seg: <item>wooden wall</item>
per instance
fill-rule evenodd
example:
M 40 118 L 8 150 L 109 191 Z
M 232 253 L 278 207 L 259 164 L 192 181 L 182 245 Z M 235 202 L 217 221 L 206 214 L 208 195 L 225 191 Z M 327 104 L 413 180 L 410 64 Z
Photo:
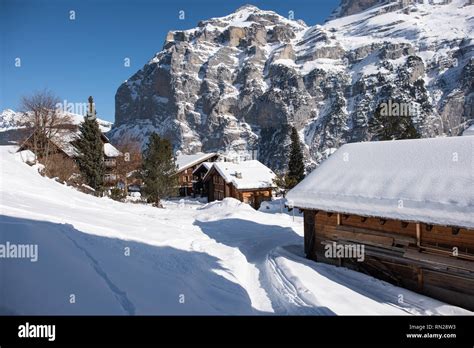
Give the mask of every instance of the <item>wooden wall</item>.
M 259 209 L 262 202 L 271 200 L 272 194 L 272 189 L 271 189 L 265 188 L 267 189 L 258 189 L 246 191 L 242 191 L 238 192 L 238 199 L 243 202 L 248 203 L 254 207 L 255 209 Z
M 333 213 L 322 211 L 304 210 L 305 254 L 311 259 L 367 273 L 379 278 L 455 305 L 474 310 L 474 231 L 463 228 L 458 229 L 449 227 L 402 221 Z M 363 244 L 365 248 L 365 260 L 361 263 L 354 259 L 342 258 L 326 258 L 325 253 L 325 245 L 335 242 L 341 244 Z
M 230 197 L 240 200 L 242 202 L 249 204 L 256 209 L 260 208 L 261 202 L 271 200 L 272 194 L 272 189 L 268 188 L 248 190 L 239 190 L 235 188 L 233 184 L 225 183 L 224 179 L 216 171 L 212 171 L 208 180 L 208 185 L 209 189 L 208 194 L 208 200 L 211 201 L 218 200 L 223 198 Z

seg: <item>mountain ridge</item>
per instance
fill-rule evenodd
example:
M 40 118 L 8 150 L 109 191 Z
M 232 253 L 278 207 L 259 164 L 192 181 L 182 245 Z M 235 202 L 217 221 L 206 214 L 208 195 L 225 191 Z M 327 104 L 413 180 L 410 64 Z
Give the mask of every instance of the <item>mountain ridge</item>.
M 309 26 L 302 22 L 288 19 L 272 11 L 262 10 L 252 5 L 242 7 L 227 16 L 202 20 L 195 28 L 168 32 L 162 49 L 146 65 L 119 87 L 116 96 L 116 122 L 110 134 L 112 139 L 127 136 L 135 137 L 144 143 L 151 132 L 155 131 L 171 139 L 175 149 L 188 153 L 200 151 L 243 152 L 257 149 L 260 160 L 273 169 L 280 170 L 285 166 L 284 154 L 289 144 L 289 129 L 294 125 L 300 133 L 308 168 L 315 166 L 342 144 L 354 141 L 365 141 L 373 139 L 368 127 L 371 117 L 381 101 L 391 98 L 420 105 L 420 114 L 413 121 L 423 137 L 460 134 L 467 121 L 473 118 L 474 98 L 472 82 L 474 74 L 472 16 L 465 8 L 472 5 L 469 0 L 434 1 L 430 4 L 417 1 L 365 1 L 366 9 L 357 9 L 345 0 L 341 4 L 339 13 L 322 25 Z

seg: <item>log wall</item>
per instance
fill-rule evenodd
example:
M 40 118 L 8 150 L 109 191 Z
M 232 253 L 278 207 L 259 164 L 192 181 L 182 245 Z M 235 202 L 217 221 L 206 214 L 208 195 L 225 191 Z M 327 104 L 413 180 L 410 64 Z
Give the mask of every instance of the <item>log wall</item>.
M 387 219 L 383 219 L 310 210 L 304 210 L 305 250 L 307 257 L 314 260 L 348 268 L 366 273 L 394 284 L 470 310 L 474 310 L 474 230 Z M 365 258 L 362 263 L 353 258 L 330 258 L 325 255 L 326 245 L 334 243 L 345 245 L 363 244 L 365 249 Z

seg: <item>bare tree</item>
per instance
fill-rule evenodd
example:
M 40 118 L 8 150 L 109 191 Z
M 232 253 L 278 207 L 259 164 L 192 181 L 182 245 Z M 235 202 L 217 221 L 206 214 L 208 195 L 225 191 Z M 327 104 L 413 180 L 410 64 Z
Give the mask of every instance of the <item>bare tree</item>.
M 124 181 L 125 187 L 125 191 L 128 192 L 128 185 L 137 179 L 138 175 L 136 175 L 140 170 L 142 165 L 142 161 L 141 146 L 140 142 L 128 136 L 121 140 L 117 146 L 122 154 L 117 160 L 117 167 L 116 171 L 120 179 Z
M 51 92 L 47 90 L 43 90 L 35 93 L 30 96 L 25 96 L 21 98 L 20 107 L 22 114 L 21 125 L 29 130 L 30 137 L 27 140 L 38 158 L 43 159 L 48 163 L 48 158 L 52 151 L 51 143 L 54 138 L 60 138 L 61 133 L 67 133 L 72 131 L 72 118 L 57 107 L 60 105 L 59 98 Z
M 43 163 L 45 167 L 45 175 L 52 178 L 57 178 L 60 182 L 64 183 L 72 184 L 79 180 L 80 176 L 75 174 L 79 173 L 79 170 L 74 160 L 68 157 L 61 153 L 58 153 L 49 155 L 47 161 Z

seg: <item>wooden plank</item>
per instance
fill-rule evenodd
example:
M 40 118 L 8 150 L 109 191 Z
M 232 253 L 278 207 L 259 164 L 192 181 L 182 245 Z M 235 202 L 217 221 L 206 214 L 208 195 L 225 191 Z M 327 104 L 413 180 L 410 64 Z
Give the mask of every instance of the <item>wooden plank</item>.
M 428 253 L 432 253 L 435 254 L 449 257 L 453 257 L 453 256 L 459 259 L 465 259 L 469 261 L 474 261 L 474 255 L 466 254 L 468 253 L 463 253 L 462 251 L 458 251 L 458 255 L 456 256 L 453 255 L 453 251 L 450 249 L 445 249 L 437 248 L 426 246 L 422 243 L 421 249 Z
M 395 233 L 391 233 L 372 230 L 368 229 L 353 227 L 351 227 L 343 225 L 344 226 L 339 226 L 335 229 L 345 231 L 356 233 L 381 236 L 391 238 L 395 241 L 395 244 L 399 244 L 404 245 L 414 244 L 416 241 L 414 238 L 403 235 L 399 235 Z
M 474 273 L 474 262 L 462 260 L 457 259 L 453 257 L 441 256 L 420 252 L 417 250 L 411 249 L 407 249 L 403 256 L 409 259 L 421 261 L 435 265 L 446 266 L 466 270 Z
M 367 244 L 376 245 L 382 247 L 389 247 L 393 246 L 394 239 L 391 237 L 372 234 L 362 233 L 342 230 L 339 226 L 333 234 L 333 238 L 342 239 L 349 241 L 357 242 L 361 244 Z

